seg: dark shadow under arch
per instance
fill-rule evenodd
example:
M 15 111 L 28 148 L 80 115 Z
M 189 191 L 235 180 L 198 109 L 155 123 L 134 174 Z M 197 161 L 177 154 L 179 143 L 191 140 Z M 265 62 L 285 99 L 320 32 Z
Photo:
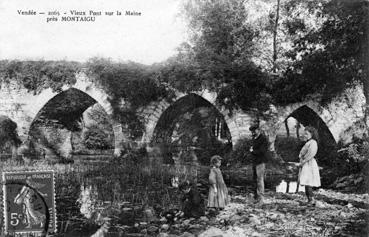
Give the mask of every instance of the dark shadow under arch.
M 295 119 L 302 125 L 305 127 L 307 126 L 311 126 L 317 129 L 319 134 L 319 147 L 317 157 L 318 162 L 320 166 L 332 166 L 333 158 L 336 154 L 337 150 L 337 144 L 332 134 L 329 129 L 325 123 L 315 111 L 308 106 L 304 105 L 292 112 L 286 119 L 286 120 L 291 117 Z M 282 153 L 282 159 L 283 157 L 283 153 L 288 154 L 289 151 L 282 151 L 286 149 L 291 149 L 290 154 L 297 158 L 293 161 L 298 161 L 298 153 L 304 142 L 300 140 L 294 139 L 290 137 L 288 138 L 281 135 L 277 135 L 276 142 L 276 148 L 277 152 Z
M 185 149 L 185 146 L 194 146 L 198 156 L 204 150 L 207 145 L 201 139 L 198 143 L 191 141 L 190 141 L 184 145 L 174 145 L 172 141 L 172 134 L 178 129 L 179 125 L 186 115 L 190 115 L 195 118 L 197 114 L 200 114 L 199 120 L 194 119 L 190 121 L 195 121 L 199 122 L 188 126 L 193 126 L 193 130 L 198 129 L 198 137 L 204 137 L 204 134 L 212 131 L 212 129 L 217 132 L 216 136 L 227 144 L 227 149 L 232 147 L 230 132 L 223 116 L 215 106 L 201 96 L 191 93 L 177 100 L 163 112 L 158 121 L 154 130 L 151 142 L 154 146 L 166 147 L 163 155 L 167 158 L 173 156 L 173 146 L 181 146 L 180 149 Z M 202 119 L 215 122 L 210 127 L 205 125 L 201 128 L 203 121 Z M 210 151 L 211 145 L 214 141 L 208 141 L 209 143 L 208 153 L 204 151 L 204 154 L 210 155 L 217 152 L 215 151 Z M 210 137 L 209 139 L 214 139 L 214 137 Z M 206 114 L 206 113 L 208 113 L 208 118 Z
M 33 121 L 31 126 L 38 123 L 43 122 L 46 118 L 51 121 L 59 124 L 65 127 L 69 130 L 73 131 L 77 129 L 77 122 L 81 117 L 84 111 L 91 106 L 98 102 L 87 94 L 80 90 L 73 88 L 71 88 L 56 95 L 47 102 L 40 110 L 37 114 Z

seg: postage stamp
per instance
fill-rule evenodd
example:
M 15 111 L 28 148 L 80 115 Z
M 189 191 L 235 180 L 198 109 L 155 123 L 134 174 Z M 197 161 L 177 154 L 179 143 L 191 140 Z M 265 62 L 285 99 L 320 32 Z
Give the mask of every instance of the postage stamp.
M 56 232 L 56 220 L 55 197 L 55 192 L 54 171 L 18 171 L 14 172 L 3 172 L 3 190 L 4 212 L 4 216 L 5 232 L 14 234 L 23 233 L 52 233 Z

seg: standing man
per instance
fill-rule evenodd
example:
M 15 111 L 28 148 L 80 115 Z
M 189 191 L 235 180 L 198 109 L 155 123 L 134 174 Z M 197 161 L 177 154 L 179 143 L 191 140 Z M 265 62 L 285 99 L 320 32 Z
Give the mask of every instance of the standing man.
M 268 140 L 266 136 L 262 132 L 258 125 L 254 125 L 249 128 L 252 134 L 252 145 L 250 151 L 253 157 L 253 178 L 256 185 L 254 196 L 255 200 L 257 204 L 263 204 L 264 200 L 264 182 L 265 168 L 265 164 L 268 160 Z

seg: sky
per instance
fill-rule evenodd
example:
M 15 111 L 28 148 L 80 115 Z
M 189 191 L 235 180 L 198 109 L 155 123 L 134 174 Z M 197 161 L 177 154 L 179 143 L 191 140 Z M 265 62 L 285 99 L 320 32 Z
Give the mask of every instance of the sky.
M 150 64 L 163 61 L 174 54 L 179 44 L 186 40 L 186 31 L 184 21 L 179 17 L 180 0 L 54 0 L 0 0 L 0 24 L 1 28 L 0 39 L 0 59 L 39 60 L 66 60 L 83 62 L 93 57 L 101 57 L 110 58 L 116 61 L 132 61 L 145 64 Z M 86 16 L 80 15 L 78 17 L 90 17 L 89 11 L 101 12 L 101 16 L 95 16 L 95 21 L 87 22 L 81 22 L 62 21 L 62 17 L 72 17 L 71 10 L 86 12 Z M 47 18 L 53 18 L 48 13 L 53 11 L 59 11 L 58 21 L 51 21 L 47 22 Z M 140 12 L 142 16 L 125 16 L 126 11 Z M 37 15 L 25 15 L 19 12 L 35 11 Z M 115 12 L 113 16 L 104 15 L 108 11 Z M 115 15 L 117 11 L 122 12 L 120 16 Z

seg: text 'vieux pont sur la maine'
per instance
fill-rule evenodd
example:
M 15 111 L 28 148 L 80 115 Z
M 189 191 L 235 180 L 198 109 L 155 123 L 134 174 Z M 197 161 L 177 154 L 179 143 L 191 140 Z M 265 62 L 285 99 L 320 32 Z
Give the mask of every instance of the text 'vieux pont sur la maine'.
M 62 12 L 60 11 L 47 11 L 43 12 L 32 10 L 17 10 L 18 15 L 28 16 L 43 15 L 47 16 L 46 18 L 46 22 L 59 22 L 57 21 L 66 22 L 94 22 L 96 19 L 96 17 L 107 16 L 142 16 L 142 13 L 139 11 L 130 10 L 122 11 L 97 11 L 93 10 L 83 11 L 71 10 Z

